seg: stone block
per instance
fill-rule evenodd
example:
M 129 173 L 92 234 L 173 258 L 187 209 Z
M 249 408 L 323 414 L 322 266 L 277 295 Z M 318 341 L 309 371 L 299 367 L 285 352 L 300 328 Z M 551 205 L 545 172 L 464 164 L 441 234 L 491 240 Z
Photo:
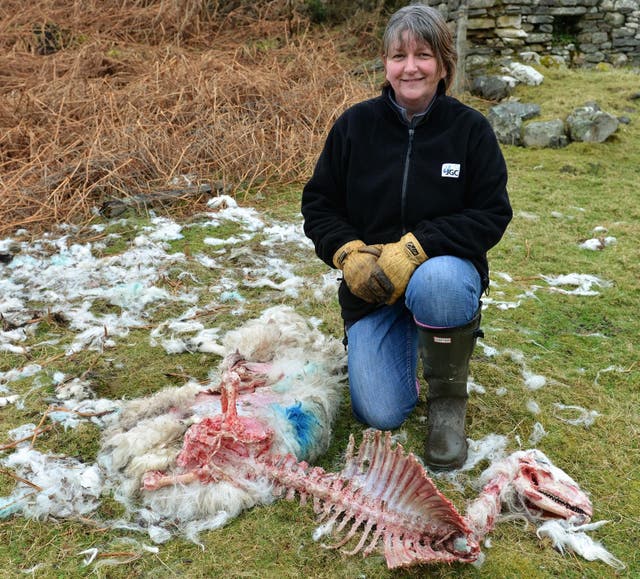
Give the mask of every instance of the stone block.
M 557 6 L 559 7 L 551 7 L 549 10 L 550 14 L 557 16 L 561 16 L 568 15 L 566 16 L 577 15 L 582 15 L 587 12 L 587 8 L 583 6 L 569 7 Z
M 611 31 L 611 34 L 612 38 L 625 38 L 634 36 L 635 32 L 635 31 L 629 28 L 623 27 Z
M 481 75 L 473 79 L 472 85 L 470 90 L 472 94 L 487 100 L 498 102 L 506 98 L 511 94 L 515 80 L 511 83 L 506 79 L 501 77 Z
M 617 130 L 619 122 L 615 116 L 603 111 L 594 103 L 589 103 L 584 106 L 576 109 L 567 117 L 568 132 L 572 140 L 576 141 L 597 142 L 603 142 L 612 134 Z
M 516 115 L 510 114 L 497 115 L 493 114 L 491 108 L 487 117 L 493 129 L 497 139 L 502 144 L 506 144 L 519 146 L 522 145 L 522 119 Z
M 605 57 L 604 53 L 603 53 L 599 51 L 595 51 L 594 53 L 588 54 L 585 55 L 585 61 L 591 63 L 600 63 L 604 61 L 606 57 Z
M 548 33 L 532 33 L 528 35 L 527 40 L 528 43 L 544 43 L 552 41 L 552 34 Z
M 640 52 L 640 40 L 632 38 L 616 38 L 618 39 L 613 39 L 612 44 L 613 48 L 632 47 L 636 47 Z
M 529 63 L 540 64 L 540 56 L 537 52 L 533 51 L 526 51 L 525 52 L 521 52 L 518 56 L 523 63 Z
M 502 38 L 503 46 L 514 47 L 507 53 L 503 51 L 503 54 L 513 54 L 515 48 L 516 49 L 523 48 L 526 44 L 524 39 L 518 38 Z
M 544 79 L 544 76 L 531 66 L 516 62 L 512 62 L 502 69 L 522 83 L 531 86 L 536 86 L 542 83 Z
M 526 17 L 526 21 L 533 24 L 552 24 L 554 20 L 553 16 L 548 15 L 534 14 L 535 15 L 530 15 Z
M 591 34 L 591 41 L 592 43 L 601 45 L 609 40 L 609 35 L 605 32 L 595 32 Z
M 479 54 L 474 54 L 467 57 L 465 61 L 468 70 L 475 70 L 487 67 L 491 64 L 492 60 L 490 56 L 486 56 Z
M 638 0 L 615 0 L 614 9 L 619 12 L 624 14 L 625 13 L 630 13 L 638 10 Z
M 467 29 L 470 30 L 487 29 L 491 29 L 495 27 L 495 19 L 491 18 L 470 18 L 467 22 Z
M 612 64 L 617 67 L 627 66 L 629 61 L 629 58 L 624 54 L 618 54 L 613 56 L 612 60 Z
M 468 5 L 468 10 L 472 10 L 480 8 L 487 8 L 494 7 L 496 3 L 496 0 L 469 0 Z
M 496 21 L 497 27 L 502 28 L 507 28 L 511 27 L 516 28 L 521 28 L 522 18 L 519 14 L 515 16 L 498 16 Z
M 497 36 L 503 39 L 523 39 L 527 37 L 527 33 L 523 30 L 519 28 L 496 28 L 495 32 Z

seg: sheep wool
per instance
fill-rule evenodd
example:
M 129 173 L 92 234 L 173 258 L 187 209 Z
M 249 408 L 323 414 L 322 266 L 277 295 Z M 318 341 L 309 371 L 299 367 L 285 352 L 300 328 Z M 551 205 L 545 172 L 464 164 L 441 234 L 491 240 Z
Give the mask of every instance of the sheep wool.
M 197 541 L 198 531 L 220 527 L 243 510 L 274 501 L 272 485 L 266 478 L 239 475 L 235 480 L 212 475 L 206 482 L 202 477 L 189 477 L 189 461 L 180 454 L 186 453 L 186 440 L 210 421 L 225 414 L 227 380 L 230 375 L 229 370 L 240 359 L 255 379 L 243 377 L 242 382 L 234 391 L 234 403 L 238 419 L 269 433 L 269 453 L 275 456 L 293 455 L 298 460 L 313 461 L 326 451 L 331 438 L 332 425 L 342 398 L 345 378 L 346 354 L 340 341 L 325 335 L 289 307 L 277 306 L 267 310 L 259 317 L 227 333 L 222 341 L 223 360 L 207 385 L 190 382 L 179 388 L 166 388 L 149 397 L 124 403 L 118 418 L 104 433 L 98 460 L 112 486 L 115 498 L 124 504 L 137 523 L 154 535 L 169 539 L 170 533 L 158 533 L 158 528 L 180 529 L 187 538 Z M 157 487 L 147 481 L 161 477 L 165 482 Z

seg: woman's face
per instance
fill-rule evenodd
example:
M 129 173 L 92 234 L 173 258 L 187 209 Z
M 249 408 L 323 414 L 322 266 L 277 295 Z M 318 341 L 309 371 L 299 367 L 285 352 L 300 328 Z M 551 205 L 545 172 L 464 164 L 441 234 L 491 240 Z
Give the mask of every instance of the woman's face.
M 438 71 L 438 62 L 429 44 L 417 40 L 404 31 L 400 42 L 394 43 L 390 46 L 387 54 L 383 56 L 386 78 L 394 91 L 398 104 L 407 109 L 408 113 L 412 115 L 424 111 L 435 94 L 439 81 L 446 76 L 446 70 Z

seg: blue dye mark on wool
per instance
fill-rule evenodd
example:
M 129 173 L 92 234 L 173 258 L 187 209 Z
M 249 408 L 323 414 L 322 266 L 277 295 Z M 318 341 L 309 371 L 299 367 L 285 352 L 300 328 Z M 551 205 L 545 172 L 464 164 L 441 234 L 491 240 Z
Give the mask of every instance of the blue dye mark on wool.
M 323 369 L 322 365 L 316 362 L 307 362 L 304 367 L 303 371 L 305 375 L 311 375 L 319 372 Z
M 9 516 L 19 512 L 21 509 L 20 501 L 23 499 L 18 500 L 14 497 L 11 496 L 7 497 L 0 497 L 0 520 L 9 517 Z
M 283 392 L 288 392 L 293 386 L 293 385 L 298 383 L 297 379 L 289 375 L 282 378 L 276 383 L 272 385 L 272 389 L 276 392 L 282 393 Z
M 306 362 L 303 368 L 297 372 L 286 375 L 276 383 L 272 385 L 272 389 L 276 392 L 287 392 L 296 386 L 296 388 L 300 386 L 300 382 L 303 381 L 312 375 L 326 370 L 323 365 L 313 362 Z
M 308 410 L 304 409 L 301 402 L 297 402 L 296 404 L 282 409 L 287 419 L 292 426 L 295 433 L 296 438 L 301 450 L 300 454 L 297 458 L 302 460 L 309 456 L 309 451 L 318 441 L 315 440 L 319 424 L 318 420 L 314 414 Z

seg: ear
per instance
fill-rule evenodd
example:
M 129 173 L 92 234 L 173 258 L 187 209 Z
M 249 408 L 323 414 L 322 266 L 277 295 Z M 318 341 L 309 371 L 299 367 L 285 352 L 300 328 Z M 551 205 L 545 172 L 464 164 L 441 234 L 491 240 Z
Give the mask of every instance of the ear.
M 388 60 L 386 55 L 383 54 L 381 57 L 383 65 L 383 67 L 385 75 L 385 79 L 389 80 L 388 79 L 387 72 L 388 74 L 387 64 Z

